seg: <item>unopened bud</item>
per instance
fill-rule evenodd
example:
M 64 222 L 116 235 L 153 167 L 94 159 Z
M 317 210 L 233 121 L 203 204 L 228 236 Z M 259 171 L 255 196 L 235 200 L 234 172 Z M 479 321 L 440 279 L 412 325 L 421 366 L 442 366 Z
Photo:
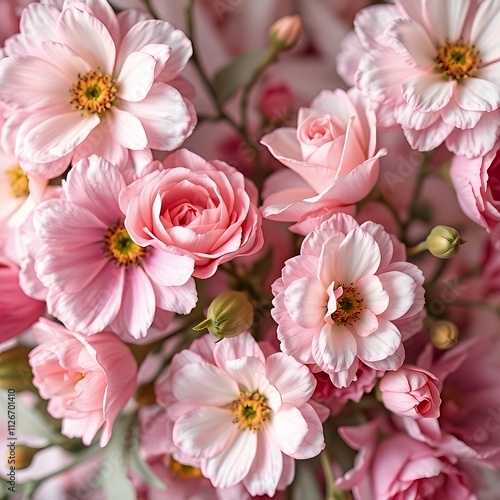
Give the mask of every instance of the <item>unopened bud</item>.
M 269 30 L 271 42 L 276 49 L 280 51 L 284 51 L 289 50 L 296 46 L 301 37 L 303 29 L 303 25 L 301 17 L 298 15 L 286 16 L 276 21 Z
M 458 231 L 452 227 L 444 226 L 435 226 L 430 233 L 426 240 L 428 250 L 433 256 L 443 259 L 447 259 L 452 257 L 458 253 L 460 246 L 467 241 L 461 239 Z
M 0 353 L 0 388 L 7 389 L 12 389 L 18 391 L 33 389 L 32 381 L 33 375 L 28 360 L 28 354 L 31 350 L 29 346 L 19 345 Z
M 39 448 L 34 448 L 24 445 L 11 445 L 7 444 L 7 450 L 5 454 L 5 461 L 8 471 L 13 466 L 17 470 L 25 469 L 30 466 L 35 455 L 37 453 L 42 450 Z
M 430 321 L 429 330 L 430 340 L 434 346 L 440 349 L 448 349 L 454 346 L 458 341 L 459 332 L 457 326 L 452 322 L 444 320 Z
M 253 323 L 254 314 L 252 305 L 247 297 L 244 293 L 236 291 L 227 291 L 222 293 L 213 300 L 210 305 L 207 312 L 207 319 L 197 325 L 194 329 L 199 330 L 207 329 L 220 340 L 224 338 L 231 338 L 239 335 L 250 328 Z

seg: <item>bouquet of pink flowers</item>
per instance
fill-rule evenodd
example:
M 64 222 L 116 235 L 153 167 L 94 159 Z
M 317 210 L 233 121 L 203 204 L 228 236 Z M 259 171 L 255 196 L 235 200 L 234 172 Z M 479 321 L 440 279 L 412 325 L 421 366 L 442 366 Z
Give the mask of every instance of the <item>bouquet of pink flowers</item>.
M 2 451 L 0 497 L 37 500 L 102 499 L 243 500 L 256 497 L 301 500 L 497 500 L 500 487 L 500 11 L 500 0 L 316 0 L 0 0 L 0 351 L 0 382 Z

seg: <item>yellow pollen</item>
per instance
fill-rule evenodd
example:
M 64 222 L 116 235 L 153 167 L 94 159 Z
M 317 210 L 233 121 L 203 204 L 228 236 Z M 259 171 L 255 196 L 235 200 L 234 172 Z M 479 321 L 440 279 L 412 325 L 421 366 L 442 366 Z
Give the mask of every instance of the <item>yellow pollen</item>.
M 79 74 L 77 83 L 73 85 L 70 90 L 71 96 L 71 104 L 74 110 L 84 111 L 90 114 L 101 114 L 110 109 L 116 97 L 117 91 L 116 83 L 112 76 L 103 74 L 99 69 L 96 71 L 90 71 L 84 75 Z
M 103 252 L 110 260 L 119 266 L 123 266 L 127 267 L 134 266 L 138 266 L 147 254 L 147 249 L 139 246 L 133 241 L 125 228 L 123 222 L 119 222 L 111 226 L 110 226 L 105 234 Z
M 337 310 L 330 316 L 336 325 L 351 325 L 358 321 L 361 313 L 365 308 L 363 305 L 364 300 L 361 298 L 359 293 L 355 287 L 353 287 L 351 282 L 351 286 L 343 287 L 343 293 L 337 300 Z
M 180 463 L 171 457 L 170 456 L 169 461 L 170 461 L 169 466 L 172 472 L 176 475 L 186 479 L 197 478 L 202 477 L 202 473 L 200 469 L 195 467 L 185 465 Z
M 238 424 L 239 429 L 244 430 L 249 429 L 253 431 L 262 430 L 265 420 L 269 420 L 270 414 L 270 409 L 266 403 L 266 399 L 257 392 L 251 393 L 248 391 L 240 393 L 240 398 L 234 401 L 233 402 L 230 407 L 230 413 L 234 416 L 233 423 Z
M 10 189 L 13 196 L 17 198 L 26 197 L 29 195 L 29 191 L 28 178 L 25 172 L 19 165 L 16 165 L 11 168 L 5 171 L 10 184 Z
M 479 53 L 473 44 L 464 44 L 460 39 L 454 43 L 447 42 L 439 48 L 436 60 L 437 65 L 435 70 L 449 76 L 449 78 L 457 80 L 466 79 L 473 76 L 477 71 L 481 61 L 479 57 Z

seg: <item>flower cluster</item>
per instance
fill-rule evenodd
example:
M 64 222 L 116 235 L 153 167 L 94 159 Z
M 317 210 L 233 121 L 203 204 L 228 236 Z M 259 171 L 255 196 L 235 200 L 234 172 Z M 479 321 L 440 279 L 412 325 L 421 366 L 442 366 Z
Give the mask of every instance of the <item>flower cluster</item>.
M 0 0 L 0 396 L 10 402 L 6 438 L 10 451 L 0 468 L 8 492 L 28 498 L 224 500 L 259 498 L 315 498 L 368 500 L 497 498 L 500 487 L 500 47 L 499 0 L 396 0 L 386 3 L 363 0 L 260 0 L 256 2 L 133 0 Z M 17 416 L 10 411 L 15 393 Z

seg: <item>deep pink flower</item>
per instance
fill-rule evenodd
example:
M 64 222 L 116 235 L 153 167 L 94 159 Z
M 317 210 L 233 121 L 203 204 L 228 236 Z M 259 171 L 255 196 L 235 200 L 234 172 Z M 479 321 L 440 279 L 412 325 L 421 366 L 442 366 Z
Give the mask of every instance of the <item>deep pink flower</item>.
M 409 365 L 404 365 L 396 371 L 386 373 L 380 382 L 379 386 L 383 402 L 385 407 L 397 415 L 414 418 L 437 418 L 439 415 L 439 408 L 441 401 L 438 386 L 438 381 L 436 377 L 430 373 L 417 367 Z
M 370 367 L 379 370 L 395 370 L 401 366 L 404 356 L 403 340 L 408 336 L 402 323 L 416 319 L 424 304 L 423 275 L 415 265 L 405 262 L 405 254 L 399 242 L 394 242 L 380 225 L 370 222 L 359 225 L 351 216 L 335 215 L 306 237 L 301 248 L 300 255 L 286 261 L 281 277 L 273 284 L 274 308 L 271 312 L 278 325 L 278 336 L 283 351 L 305 364 L 314 364 L 330 375 L 333 385 L 346 388 L 355 378 L 359 360 Z
M 317 382 L 307 368 L 281 352 L 266 356 L 250 334 L 245 333 L 237 337 L 214 344 L 213 337 L 207 335 L 194 342 L 189 350 L 185 350 L 175 356 L 165 378 L 157 383 L 157 399 L 167 410 L 168 417 L 173 423 L 173 443 L 187 456 L 201 459 L 200 464 L 204 476 L 209 478 L 216 487 L 225 488 L 242 482 L 251 495 L 274 495 L 277 489 L 282 489 L 294 479 L 294 459 L 310 458 L 320 453 L 324 446 L 322 426 L 317 413 L 309 403 Z
M 400 124 L 411 146 L 421 151 L 431 151 L 445 141 L 449 150 L 461 156 L 473 157 L 482 156 L 492 149 L 500 132 L 500 114 L 497 110 L 500 105 L 500 53 L 497 26 L 500 15 L 500 5 L 494 0 L 431 0 L 427 1 L 395 0 L 395 5 L 377 5 L 361 10 L 355 20 L 355 29 L 364 52 L 357 69 L 356 83 L 366 97 L 370 99 L 376 108 L 379 123 L 385 126 Z M 342 58 L 342 71 L 347 74 L 345 60 Z
M 63 186 L 63 198 L 46 200 L 35 209 L 33 221 L 36 245 L 30 241 L 36 276 L 48 288 L 47 301 L 49 313 L 61 320 L 69 329 L 86 334 L 94 334 L 107 328 L 123 336 L 144 337 L 153 322 L 157 308 L 182 314 L 188 314 L 198 301 L 192 276 L 194 261 L 189 257 L 136 245 L 130 237 L 123 223 L 125 215 L 120 211 L 118 200 L 120 192 L 126 185 L 120 171 L 104 160 L 94 156 L 87 160 L 82 160 L 72 168 Z
M 373 189 L 378 177 L 378 159 L 385 154 L 385 150 L 376 151 L 376 124 L 374 115 L 357 90 L 353 89 L 346 93 L 341 90 L 321 92 L 313 101 L 310 108 L 299 109 L 297 128 L 281 128 L 263 137 L 262 142 L 278 160 L 291 170 L 282 170 L 274 174 L 267 180 L 264 192 L 263 216 L 274 220 L 289 221 L 303 221 L 323 210 L 349 206 L 363 199 Z
M 44 399 L 49 399 L 48 411 L 54 418 L 63 419 L 61 433 L 70 438 L 81 437 L 84 444 L 89 446 L 98 431 L 102 426 L 100 445 L 105 446 L 110 439 L 114 422 L 120 412 L 135 391 L 137 380 L 137 365 L 132 355 L 125 345 L 111 333 L 104 332 L 97 336 L 89 337 L 67 330 L 56 323 L 42 318 L 32 329 L 39 345 L 30 352 L 29 359 L 34 376 L 33 382 Z
M 219 264 L 230 261 L 236 257 L 254 254 L 261 249 L 263 242 L 260 215 L 256 206 L 258 195 L 255 186 L 234 168 L 221 161 L 208 162 L 197 155 L 186 150 L 180 150 L 169 156 L 164 162 L 164 168 L 139 179 L 123 191 L 120 197 L 120 206 L 126 215 L 125 226 L 135 242 L 143 247 L 171 251 L 189 256 L 195 263 L 194 277 L 207 278 L 214 274 Z
M 87 0 L 83 2 L 66 1 L 61 11 L 55 6 L 45 3 L 32 3 L 22 12 L 21 33 L 9 39 L 6 45 L 7 57 L 0 62 L 0 100 L 13 108 L 5 136 L 8 151 L 21 161 L 23 168 L 46 177 L 55 177 L 62 173 L 70 163 L 97 153 L 117 166 L 125 161 L 130 151 L 151 149 L 172 150 L 178 147 L 192 131 L 196 121 L 192 105 L 170 84 L 185 66 L 192 52 L 191 44 L 182 32 L 163 21 L 147 19 L 145 15 L 130 10 L 117 17 L 106 0 Z

